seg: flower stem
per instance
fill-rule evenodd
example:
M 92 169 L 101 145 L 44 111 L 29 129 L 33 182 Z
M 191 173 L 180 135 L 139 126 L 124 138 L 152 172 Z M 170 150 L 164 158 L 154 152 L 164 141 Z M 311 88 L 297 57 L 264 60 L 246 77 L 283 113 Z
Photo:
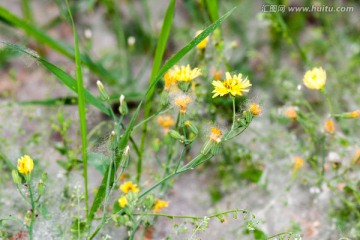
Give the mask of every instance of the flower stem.
M 236 112 L 235 101 L 235 97 L 230 97 L 232 98 L 233 112 L 233 120 L 231 130 L 233 130 L 235 126 L 236 116 Z
M 329 110 L 331 116 L 333 116 L 333 109 L 331 101 L 329 96 L 325 88 L 322 88 L 321 91 L 324 95 L 327 101 L 328 106 Z
M 28 228 L 29 236 L 30 240 L 34 239 L 33 238 L 33 226 L 35 219 L 35 204 L 32 190 L 31 185 L 31 176 L 27 177 L 29 178 L 26 177 L 26 181 L 28 185 L 29 192 L 31 204 L 31 216 L 30 223 Z

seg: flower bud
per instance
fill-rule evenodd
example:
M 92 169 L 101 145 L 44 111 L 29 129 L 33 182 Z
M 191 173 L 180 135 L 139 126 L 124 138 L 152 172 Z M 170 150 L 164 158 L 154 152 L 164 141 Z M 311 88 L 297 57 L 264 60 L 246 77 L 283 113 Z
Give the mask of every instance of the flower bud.
M 181 134 L 178 132 L 174 130 L 170 130 L 169 132 L 170 136 L 176 139 L 182 139 L 183 138 Z
M 43 181 L 41 179 L 40 182 L 38 184 L 38 194 L 41 195 L 44 193 L 45 185 Z
M 98 89 L 100 93 L 101 99 L 105 101 L 108 101 L 110 98 L 103 85 L 100 80 L 97 80 L 97 83 Z
M 126 115 L 128 112 L 128 108 L 127 104 L 125 100 L 125 96 L 123 95 L 121 95 L 119 101 L 120 99 L 120 102 L 119 111 L 121 115 Z
M 128 144 L 125 148 L 121 158 L 120 165 L 120 166 L 124 167 L 124 168 L 128 166 L 129 158 L 130 158 L 129 153 L 130 148 Z
M 189 127 L 192 132 L 196 135 L 198 135 L 198 131 L 197 127 L 190 121 L 188 120 L 184 122 L 184 125 Z

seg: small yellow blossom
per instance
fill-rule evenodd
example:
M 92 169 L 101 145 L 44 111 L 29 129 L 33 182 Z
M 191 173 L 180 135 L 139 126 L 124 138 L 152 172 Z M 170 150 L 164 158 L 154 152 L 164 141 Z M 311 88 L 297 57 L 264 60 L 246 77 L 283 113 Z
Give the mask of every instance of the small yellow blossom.
M 230 72 L 226 72 L 226 79 L 222 81 L 213 80 L 212 84 L 215 88 L 212 93 L 214 93 L 213 98 L 217 97 L 218 96 L 223 96 L 227 94 L 231 94 L 232 96 L 243 95 L 243 92 L 249 92 L 249 87 L 252 86 L 249 81 L 247 77 L 244 79 L 242 79 L 242 74 L 235 75 L 231 76 Z
M 168 70 L 164 76 L 165 84 L 164 89 L 167 90 L 173 85 L 176 83 L 175 73 L 174 70 L 170 69 L 169 72 Z
M 34 165 L 33 161 L 30 156 L 26 155 L 24 155 L 24 156 L 18 159 L 18 163 L 17 167 L 19 172 L 22 174 L 30 174 L 32 172 Z
M 295 158 L 294 156 L 294 162 L 293 171 L 297 171 L 303 167 L 304 163 L 304 159 L 300 157 L 296 156 Z
M 330 119 L 326 121 L 324 125 L 324 129 L 326 133 L 332 134 L 334 133 L 336 128 L 335 129 L 335 124 L 333 120 Z
M 326 72 L 320 67 L 318 68 L 313 68 L 312 70 L 308 70 L 305 74 L 303 80 L 304 84 L 307 88 L 315 90 L 319 90 L 323 88 L 326 82 Z
M 198 49 L 205 49 L 207 45 L 209 38 L 210 37 L 206 37 L 205 39 L 200 42 L 197 46 Z M 196 32 L 196 36 L 197 36 L 203 31 L 201 30 L 200 30 Z
M 138 193 L 140 191 L 138 187 L 137 188 L 137 184 L 133 184 L 132 181 L 128 181 L 124 183 L 120 186 L 120 190 L 126 194 L 130 191 L 135 192 L 133 193 Z
M 159 124 L 163 127 L 164 131 L 167 132 L 169 131 L 169 128 L 175 124 L 175 120 L 169 115 L 164 115 L 166 116 L 159 116 L 158 119 Z
M 257 116 L 261 114 L 262 110 L 262 109 L 259 105 L 255 103 L 251 103 L 249 106 L 249 111 L 255 116 Z
M 128 202 L 125 196 L 123 196 L 119 198 L 118 201 L 119 204 L 121 208 L 123 208 L 128 205 Z
M 359 118 L 360 116 L 360 110 L 357 110 L 350 113 L 351 118 Z
M 284 112 L 285 116 L 290 119 L 296 119 L 297 117 L 297 112 L 295 108 L 296 107 L 291 106 L 289 107 L 287 107 Z
M 196 78 L 197 77 L 202 75 L 201 70 L 198 68 L 191 69 L 189 63 L 188 65 L 179 67 L 179 66 L 176 65 L 171 71 L 172 71 L 173 77 L 177 82 L 189 82 Z
M 211 129 L 211 133 L 209 137 L 210 140 L 218 143 L 221 142 L 222 134 L 221 130 L 217 128 L 213 127 Z
M 191 98 L 189 96 L 185 95 L 181 95 L 175 98 L 175 105 L 179 107 L 180 107 L 180 113 L 185 114 L 187 109 L 188 104 L 191 102 Z
M 155 202 L 155 204 L 153 208 L 153 212 L 155 212 L 155 213 L 160 211 L 162 209 L 166 207 L 168 207 L 169 203 L 169 202 L 158 199 L 156 199 Z

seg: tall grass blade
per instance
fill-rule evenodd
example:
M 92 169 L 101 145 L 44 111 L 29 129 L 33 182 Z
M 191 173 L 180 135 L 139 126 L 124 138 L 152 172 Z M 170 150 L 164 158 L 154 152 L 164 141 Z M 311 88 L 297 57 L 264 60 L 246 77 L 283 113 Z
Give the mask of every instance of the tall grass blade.
M 152 70 L 149 83 L 149 87 L 156 79 L 156 76 L 160 68 L 167 42 L 170 32 L 174 15 L 175 10 L 175 6 L 176 0 L 172 0 L 170 2 L 164 18 L 163 24 L 158 42 L 156 49 L 155 54 Z M 140 154 L 138 159 L 136 180 L 139 184 L 141 178 L 142 168 L 142 159 L 145 145 L 145 141 L 147 129 L 147 121 L 143 126 L 140 147 Z M 151 100 L 153 96 L 154 92 L 154 87 L 149 92 L 146 99 L 145 106 L 144 119 L 146 119 L 150 116 L 152 104 Z
M 72 27 L 74 37 L 75 55 L 77 86 L 78 106 L 80 123 L 82 147 L 83 175 L 84 179 L 85 199 L 85 208 L 86 216 L 88 217 L 89 202 L 88 189 L 87 153 L 87 135 L 86 116 L 85 93 L 83 83 L 83 79 L 81 65 L 81 60 L 77 32 L 68 2 L 68 0 L 65 0 Z
M 206 4 L 210 17 L 212 21 L 213 22 L 214 22 L 219 18 L 218 13 L 218 4 L 217 0 L 206 0 Z

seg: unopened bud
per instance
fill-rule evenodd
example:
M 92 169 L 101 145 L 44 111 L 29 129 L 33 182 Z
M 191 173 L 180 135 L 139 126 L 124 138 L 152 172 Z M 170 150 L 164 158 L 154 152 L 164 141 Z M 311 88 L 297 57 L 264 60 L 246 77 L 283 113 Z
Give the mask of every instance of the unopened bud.
M 197 127 L 190 121 L 188 120 L 184 122 L 184 125 L 189 127 L 192 132 L 196 135 L 198 135 L 198 131 Z
M 127 145 L 124 150 L 121 158 L 120 165 L 121 166 L 124 168 L 128 166 L 129 159 L 130 157 L 129 152 L 130 148 L 129 145 Z
M 121 95 L 119 101 L 120 99 L 120 102 L 119 111 L 121 115 L 126 115 L 128 112 L 128 108 L 127 104 L 125 100 L 125 96 L 123 95 Z
M 92 31 L 89 29 L 85 29 L 84 34 L 85 38 L 87 39 L 91 39 L 92 37 Z
M 97 84 L 99 92 L 100 92 L 100 97 L 101 95 L 102 100 L 107 101 L 110 99 L 110 98 L 103 85 L 100 80 L 97 80 Z
M 252 115 L 250 111 L 245 111 L 244 110 L 243 115 L 247 124 L 249 124 L 252 120 Z
M 170 136 L 176 139 L 182 139 L 183 138 L 181 134 L 178 132 L 174 130 L 170 130 L 169 132 Z
M 38 184 L 38 194 L 41 195 L 44 193 L 45 185 L 43 181 L 40 181 Z
M 129 46 L 132 47 L 134 46 L 136 42 L 136 38 L 133 36 L 129 36 L 127 40 Z
M 168 93 L 167 91 L 163 91 L 161 95 L 160 101 L 161 105 L 162 106 L 164 107 L 168 105 L 169 103 L 169 98 Z

